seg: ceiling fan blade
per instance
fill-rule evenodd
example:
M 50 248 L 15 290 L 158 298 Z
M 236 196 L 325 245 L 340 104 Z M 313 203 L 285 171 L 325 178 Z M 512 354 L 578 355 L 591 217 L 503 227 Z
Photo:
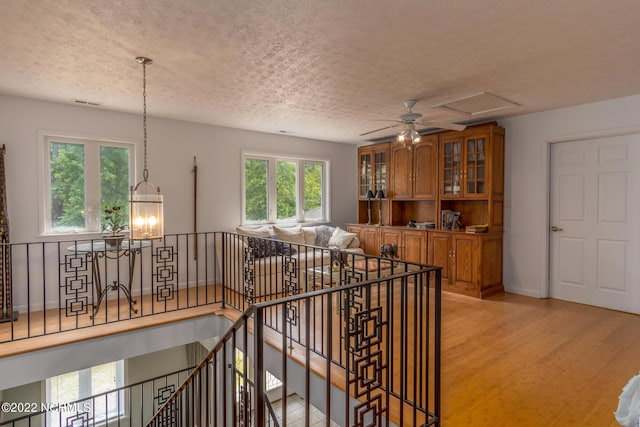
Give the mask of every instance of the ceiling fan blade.
M 374 130 L 363 133 L 358 136 L 363 136 L 380 131 L 396 127 L 400 126 L 400 124 L 396 124 L 394 125 L 388 126 Z
M 416 122 L 416 124 L 423 126 L 452 130 L 459 131 L 466 129 L 466 126 L 464 125 L 452 123 L 435 121 L 429 121 L 424 123 L 422 122 Z

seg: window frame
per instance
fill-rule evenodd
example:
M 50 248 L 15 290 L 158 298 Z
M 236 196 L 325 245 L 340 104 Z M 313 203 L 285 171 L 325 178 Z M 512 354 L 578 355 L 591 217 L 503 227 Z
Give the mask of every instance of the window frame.
M 129 152 L 129 167 L 128 188 L 136 182 L 136 144 L 131 142 L 113 140 L 94 136 L 78 135 L 73 136 L 56 132 L 39 132 L 38 141 L 38 161 L 39 187 L 38 196 L 39 202 L 38 217 L 39 227 L 38 236 L 62 236 L 84 234 L 101 234 L 101 218 L 102 208 L 100 204 L 100 146 L 126 148 Z M 84 169 L 85 185 L 84 191 L 86 219 L 84 228 L 71 229 L 67 231 L 53 228 L 51 221 L 51 170 L 49 150 L 51 142 L 75 144 L 83 145 L 85 157 Z
M 79 397 L 71 402 L 88 401 L 95 403 L 93 399 L 92 383 L 93 371 L 94 369 L 107 364 L 111 364 L 115 365 L 116 376 L 115 381 L 114 390 L 123 388 L 126 383 L 125 361 L 122 359 L 111 362 L 82 369 L 75 371 L 46 378 L 45 383 L 45 398 L 44 402 L 51 404 L 56 404 L 63 405 L 70 402 L 54 401 L 51 395 L 51 379 L 72 373 L 78 373 L 78 389 Z M 125 400 L 124 389 L 116 393 L 118 404 L 115 410 L 111 407 L 109 412 L 93 420 L 97 423 L 103 424 L 108 420 L 116 416 L 120 417 L 124 416 L 127 403 Z M 47 425 L 56 425 L 57 421 L 54 416 L 55 412 L 48 411 L 46 415 L 47 417 Z M 94 411 L 96 407 L 92 407 Z
M 317 223 L 327 223 L 331 221 L 330 196 L 330 159 L 307 156 L 281 155 L 242 151 L 241 156 L 241 218 L 241 225 L 262 224 L 279 224 L 312 222 Z M 245 164 L 247 159 L 266 160 L 268 164 L 267 169 L 268 173 L 267 192 L 267 221 L 246 220 L 246 177 Z M 276 170 L 278 161 L 289 162 L 296 162 L 296 219 L 289 221 L 277 220 L 277 181 Z M 305 192 L 304 179 L 305 175 L 304 166 L 305 162 L 323 165 L 322 190 L 322 218 L 316 218 L 306 219 L 304 210 Z

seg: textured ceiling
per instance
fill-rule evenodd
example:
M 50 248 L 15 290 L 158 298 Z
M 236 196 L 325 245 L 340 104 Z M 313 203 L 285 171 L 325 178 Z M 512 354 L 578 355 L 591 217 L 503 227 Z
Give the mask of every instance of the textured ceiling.
M 420 100 L 413 110 L 435 119 L 474 122 L 640 93 L 640 0 L 607 0 L 169 0 L 0 0 L 0 93 L 70 103 L 77 99 L 101 104 L 97 108 L 140 113 L 142 69 L 133 59 L 141 54 L 155 60 L 147 70 L 149 115 L 273 133 L 284 131 L 297 136 L 352 143 L 392 134 L 391 130 L 359 138 L 359 134 L 385 125 L 375 119 L 395 118 L 405 112 L 402 102 L 409 97 Z M 430 106 L 480 92 L 488 92 L 516 102 L 521 106 L 469 118 Z

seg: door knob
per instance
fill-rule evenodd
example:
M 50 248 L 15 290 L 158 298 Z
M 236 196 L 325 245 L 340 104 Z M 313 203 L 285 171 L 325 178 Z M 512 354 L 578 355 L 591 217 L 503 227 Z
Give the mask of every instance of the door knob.
M 551 231 L 555 232 L 562 231 L 564 230 L 561 228 L 556 227 L 558 226 L 552 226 L 551 229 Z

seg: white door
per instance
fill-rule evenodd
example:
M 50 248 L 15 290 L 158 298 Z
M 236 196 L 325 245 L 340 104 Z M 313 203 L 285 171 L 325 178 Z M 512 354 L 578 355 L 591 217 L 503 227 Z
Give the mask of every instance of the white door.
M 550 293 L 551 297 L 640 314 L 640 213 L 639 204 L 640 154 L 640 134 L 628 135 L 551 144 L 550 210 Z

